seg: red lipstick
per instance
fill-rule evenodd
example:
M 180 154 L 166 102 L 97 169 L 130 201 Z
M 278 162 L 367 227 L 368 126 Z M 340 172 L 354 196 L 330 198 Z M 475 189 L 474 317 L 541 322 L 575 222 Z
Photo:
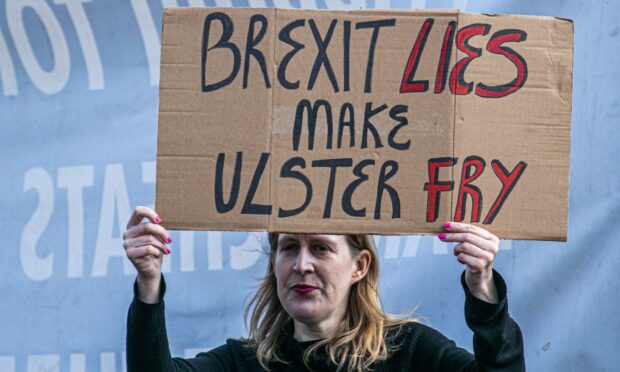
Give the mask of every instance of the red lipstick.
M 315 287 L 307 285 L 297 285 L 292 288 L 298 293 L 301 294 L 307 294 L 311 292 L 316 289 Z

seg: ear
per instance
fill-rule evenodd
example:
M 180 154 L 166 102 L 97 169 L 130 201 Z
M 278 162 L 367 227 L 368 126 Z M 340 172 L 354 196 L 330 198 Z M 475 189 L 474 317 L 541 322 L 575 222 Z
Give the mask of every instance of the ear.
M 355 259 L 354 264 L 354 270 L 352 277 L 352 284 L 357 282 L 364 278 L 366 275 L 370 266 L 372 260 L 372 256 L 368 250 L 364 249 L 358 255 Z

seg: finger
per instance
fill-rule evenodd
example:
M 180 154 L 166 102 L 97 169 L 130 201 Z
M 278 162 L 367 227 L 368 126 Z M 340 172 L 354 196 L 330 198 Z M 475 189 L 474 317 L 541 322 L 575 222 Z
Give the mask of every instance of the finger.
M 141 206 L 136 206 L 127 224 L 127 229 L 140 224 L 144 218 L 148 218 L 152 222 L 157 223 L 161 223 L 161 217 L 152 209 L 147 207 Z
M 163 253 L 157 248 L 151 245 L 147 245 L 138 247 L 133 247 L 127 250 L 127 257 L 131 260 L 136 260 L 144 258 L 148 256 L 153 256 L 159 258 Z
M 485 229 L 474 225 L 455 222 L 446 222 L 443 226 L 446 230 L 450 232 L 454 232 L 469 233 L 474 234 L 484 239 L 497 242 L 499 241 L 499 238 Z
M 477 235 L 470 233 L 443 233 L 438 235 L 439 239 L 445 242 L 449 242 L 468 243 L 495 254 L 498 249 L 498 243 L 485 239 Z
M 148 223 L 142 223 L 131 228 L 126 231 L 123 235 L 123 239 L 134 238 L 139 236 L 148 235 L 153 235 L 159 238 L 162 242 L 171 243 L 172 241 L 166 229 L 162 225 L 146 222 Z
M 457 256 L 462 253 L 469 255 L 482 260 L 489 264 L 493 263 L 495 255 L 490 252 L 468 243 L 460 243 L 455 246 L 453 251 L 455 256 Z
M 151 235 L 144 235 L 136 238 L 130 238 L 125 240 L 123 245 L 126 251 L 133 248 L 149 245 L 153 246 L 157 248 L 162 252 L 169 255 L 170 251 L 169 249 L 158 237 Z
M 466 265 L 472 270 L 475 272 L 479 272 L 484 270 L 488 267 L 483 260 L 477 258 L 464 253 L 460 253 L 457 257 L 457 260 L 461 263 Z

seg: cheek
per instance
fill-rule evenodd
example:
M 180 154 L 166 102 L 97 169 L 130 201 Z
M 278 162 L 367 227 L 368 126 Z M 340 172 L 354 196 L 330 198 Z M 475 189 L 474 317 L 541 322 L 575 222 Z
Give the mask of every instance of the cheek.
M 274 273 L 279 287 L 280 283 L 284 284 L 284 283 L 287 279 L 287 273 L 286 264 L 283 259 L 279 258 L 275 258 L 272 262 Z
M 351 282 L 352 272 L 349 266 L 344 265 L 344 266 L 331 270 L 328 274 L 330 279 L 329 281 L 334 291 L 338 291 L 339 293 L 346 292 L 350 286 Z

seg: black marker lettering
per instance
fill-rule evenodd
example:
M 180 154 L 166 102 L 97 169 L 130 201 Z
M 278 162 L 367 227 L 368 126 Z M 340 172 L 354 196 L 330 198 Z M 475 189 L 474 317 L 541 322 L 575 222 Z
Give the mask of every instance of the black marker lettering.
M 250 56 L 254 57 L 258 63 L 262 73 L 266 88 L 271 88 L 265 60 L 263 53 L 255 48 L 262 40 L 266 33 L 268 26 L 268 20 L 264 15 L 256 14 L 251 17 L 247 35 L 244 62 L 243 89 L 248 88 L 248 81 L 250 60 Z M 260 28 L 257 35 L 254 37 L 254 28 L 256 23 L 260 23 Z
M 237 46 L 233 43 L 229 42 L 234 30 L 233 22 L 229 16 L 220 12 L 216 12 L 208 15 L 205 19 L 203 29 L 201 66 L 202 77 L 201 75 L 202 82 L 201 87 L 203 92 L 207 92 L 214 91 L 228 85 L 234 80 L 238 73 L 240 68 L 240 52 Z M 211 50 L 220 48 L 229 49 L 233 55 L 233 65 L 232 70 L 229 76 L 218 82 L 207 85 L 206 76 L 207 53 Z M 208 48 L 209 34 L 211 25 L 214 20 L 218 21 L 222 24 L 223 30 L 219 41 L 212 47 Z
M 328 183 L 328 187 L 325 202 L 323 217 L 325 219 L 330 218 L 331 214 L 331 209 L 333 198 L 336 176 L 338 166 L 339 167 L 352 167 L 352 158 L 342 158 L 340 159 L 334 159 L 316 160 L 312 162 L 312 166 L 316 168 L 322 168 L 320 167 L 330 168 L 330 175 Z

